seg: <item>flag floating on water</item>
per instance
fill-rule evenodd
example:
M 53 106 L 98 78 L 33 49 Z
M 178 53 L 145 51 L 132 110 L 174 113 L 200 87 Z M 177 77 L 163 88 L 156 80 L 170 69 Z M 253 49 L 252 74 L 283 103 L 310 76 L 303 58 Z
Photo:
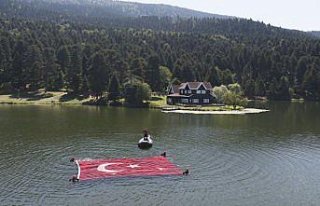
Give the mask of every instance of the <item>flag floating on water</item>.
M 80 180 L 86 180 L 102 178 L 122 177 L 139 176 L 149 176 L 172 175 L 182 175 L 181 169 L 172 163 L 166 158 L 161 156 L 155 156 L 157 157 L 137 158 L 108 159 L 96 160 L 77 160 L 75 161 L 78 167 L 78 173 L 77 178 Z

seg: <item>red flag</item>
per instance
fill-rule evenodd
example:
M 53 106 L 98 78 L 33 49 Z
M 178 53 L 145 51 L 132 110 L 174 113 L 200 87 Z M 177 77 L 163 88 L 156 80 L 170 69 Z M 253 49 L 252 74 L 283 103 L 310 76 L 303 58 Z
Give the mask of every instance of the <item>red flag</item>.
M 77 178 L 80 180 L 85 180 L 101 178 L 121 177 L 136 176 L 148 176 L 171 175 L 182 175 L 181 169 L 176 166 L 172 163 L 166 158 L 161 156 L 155 156 L 157 157 L 139 158 L 134 159 L 132 158 L 115 159 L 97 160 L 77 160 L 76 163 L 78 166 L 78 174 Z

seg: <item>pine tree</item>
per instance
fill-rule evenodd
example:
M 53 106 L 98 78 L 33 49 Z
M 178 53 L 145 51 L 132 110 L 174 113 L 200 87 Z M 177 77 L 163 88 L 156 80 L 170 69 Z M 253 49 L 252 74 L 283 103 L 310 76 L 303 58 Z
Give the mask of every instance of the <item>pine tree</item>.
M 5 71 L 5 62 L 4 64 L 5 59 L 5 55 L 2 47 L 0 43 L 0 90 L 1 88 L 3 83 L 7 82 L 6 81 L 5 74 L 6 76 Z
M 250 79 L 251 80 L 247 80 L 244 86 L 244 94 L 248 97 L 253 97 L 254 95 L 255 90 L 255 86 L 254 81 Z
M 20 91 L 20 90 L 24 90 L 26 86 L 26 74 L 27 76 L 25 64 L 27 59 L 27 42 L 21 40 L 16 43 L 13 53 L 13 60 L 11 76 L 11 83 L 13 87 L 14 88 Z
M 266 93 L 265 89 L 265 85 L 263 81 L 259 78 L 256 82 L 255 80 L 254 93 L 254 95 L 257 96 L 265 96 L 265 91 Z
M 61 68 L 63 73 L 65 73 L 70 69 L 71 61 L 71 57 L 70 52 L 68 48 L 69 47 L 63 46 L 58 50 L 57 57 L 57 61 Z
M 297 81 L 296 82 L 299 87 L 302 84 L 305 73 L 307 71 L 308 65 L 308 57 L 304 56 L 302 57 L 298 60 L 298 62 L 296 68 L 296 77 Z
M 63 77 L 59 69 L 59 65 L 57 63 L 55 53 L 53 48 L 45 48 L 44 51 L 44 62 L 42 74 L 43 84 L 44 82 L 45 91 L 51 91 L 51 90 L 55 91 L 61 89 L 61 88 L 63 85 Z
M 89 86 L 90 90 L 96 98 L 97 98 L 101 97 L 103 93 L 106 89 L 106 87 L 108 76 L 108 68 L 105 59 L 103 55 L 99 53 L 96 53 L 91 57 L 90 62 L 90 66 L 88 72 L 88 78 Z
M 70 67 L 66 72 L 67 84 L 68 88 L 68 92 L 75 93 L 73 94 L 78 94 L 81 89 L 81 83 L 83 82 L 82 77 L 82 64 L 81 51 L 81 47 L 77 45 L 75 47 L 74 45 L 71 51 L 70 66 Z M 67 69 L 67 68 L 68 67 L 64 68 Z
M 108 99 L 115 102 L 120 98 L 121 94 L 120 87 L 120 83 L 116 73 L 115 72 L 112 76 L 110 81 L 109 82 L 108 93 L 109 91 Z
M 306 72 L 303 79 L 303 83 L 302 87 L 304 92 L 304 97 L 309 100 L 320 100 L 320 68 L 319 66 L 317 71 L 317 67 L 314 63 Z
M 291 98 L 290 92 L 289 91 L 290 87 L 288 78 L 284 76 L 283 76 L 280 78 L 280 82 L 277 93 L 277 99 L 282 100 L 290 100 Z
M 27 80 L 26 81 L 29 85 L 29 89 L 34 90 L 36 90 L 40 88 L 41 84 L 41 70 L 43 66 L 43 60 L 42 53 L 40 49 L 37 45 L 32 45 L 28 47 L 26 53 L 27 57 L 25 63 L 26 76 Z
M 205 79 L 209 82 L 214 86 L 219 86 L 221 85 L 221 81 L 220 78 L 221 80 L 220 74 L 221 72 L 219 68 L 218 67 L 214 67 L 210 69 L 209 72 L 208 77 Z
M 190 82 L 197 81 L 196 75 L 194 69 L 191 64 L 186 63 L 182 65 L 181 72 L 181 79 L 186 82 Z
M 234 82 L 234 75 L 229 69 L 225 69 L 227 70 L 222 71 L 222 84 L 229 85 L 229 84 L 233 84 Z
M 153 91 L 158 91 L 160 90 L 159 85 L 160 73 L 159 69 L 160 63 L 159 57 L 157 55 L 153 55 L 149 57 L 147 63 L 147 81 L 150 85 Z
M 146 61 L 142 58 L 137 58 L 133 59 L 130 66 L 130 70 L 132 71 L 132 74 L 137 76 L 141 78 L 142 79 L 146 79 L 146 69 L 147 65 Z

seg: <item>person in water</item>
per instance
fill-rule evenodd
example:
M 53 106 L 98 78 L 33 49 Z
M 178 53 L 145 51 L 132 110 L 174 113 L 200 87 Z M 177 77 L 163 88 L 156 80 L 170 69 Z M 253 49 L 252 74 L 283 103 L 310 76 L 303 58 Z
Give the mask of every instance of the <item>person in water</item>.
M 189 176 L 189 170 L 187 168 L 183 173 L 183 175 L 187 176 L 188 174 Z
M 70 180 L 69 178 L 70 183 L 71 181 L 74 182 L 79 182 L 79 179 L 75 176 L 73 176 Z
M 144 136 L 143 135 L 144 139 L 144 140 L 148 140 L 149 135 L 150 136 L 147 130 L 143 130 Z
M 161 155 L 159 156 L 166 157 L 166 152 L 162 152 L 164 153 L 160 154 Z

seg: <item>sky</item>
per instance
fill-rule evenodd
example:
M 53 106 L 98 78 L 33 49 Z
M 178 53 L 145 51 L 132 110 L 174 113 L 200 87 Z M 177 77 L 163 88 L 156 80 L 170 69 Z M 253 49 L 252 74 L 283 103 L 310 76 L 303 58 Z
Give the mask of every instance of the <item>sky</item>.
M 253 20 L 262 21 L 265 23 L 269 23 L 275 26 L 279 26 L 283 28 L 294 29 L 306 31 L 310 31 L 315 30 L 320 31 L 320 0 L 196 0 L 132 0 L 126 0 L 124 1 L 147 3 L 160 3 L 167 4 L 211 13 L 247 18 L 252 18 Z

